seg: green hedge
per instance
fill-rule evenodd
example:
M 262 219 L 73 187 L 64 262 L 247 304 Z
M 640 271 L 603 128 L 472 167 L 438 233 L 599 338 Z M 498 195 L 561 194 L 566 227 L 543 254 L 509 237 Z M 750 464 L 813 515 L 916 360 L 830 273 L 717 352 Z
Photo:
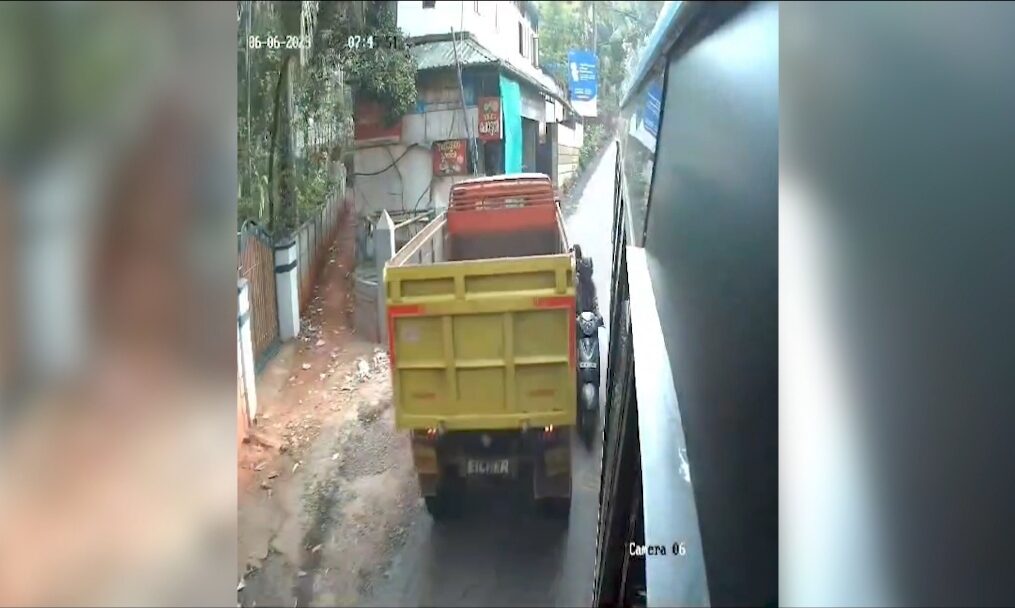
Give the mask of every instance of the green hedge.
M 606 130 L 601 124 L 594 124 L 585 129 L 583 143 L 579 153 L 579 170 L 584 171 L 593 160 L 605 144 L 609 138 Z

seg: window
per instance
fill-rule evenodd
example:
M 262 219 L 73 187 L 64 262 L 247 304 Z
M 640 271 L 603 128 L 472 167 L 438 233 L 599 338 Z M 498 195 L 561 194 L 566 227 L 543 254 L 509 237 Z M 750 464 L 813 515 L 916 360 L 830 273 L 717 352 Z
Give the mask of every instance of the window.
M 520 21 L 518 24 L 518 32 L 519 54 L 525 57 L 524 42 L 524 30 L 523 26 Z
M 435 8 L 435 1 L 431 1 L 423 0 L 422 3 L 422 8 L 425 9 L 431 8 Z

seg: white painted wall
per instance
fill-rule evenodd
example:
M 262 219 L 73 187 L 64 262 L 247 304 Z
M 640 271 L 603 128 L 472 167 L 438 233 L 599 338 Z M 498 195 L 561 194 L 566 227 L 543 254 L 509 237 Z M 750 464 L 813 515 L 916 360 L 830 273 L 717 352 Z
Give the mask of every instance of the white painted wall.
M 447 207 L 452 184 L 475 176 L 456 176 L 432 177 L 432 156 L 429 148 L 413 148 L 397 163 L 402 175 L 401 181 L 393 169 L 376 176 L 356 176 L 355 201 L 357 212 L 362 215 L 371 215 L 382 210 L 394 211 L 411 210 L 418 204 L 419 209 L 435 208 L 439 210 Z M 356 151 L 357 166 L 366 160 L 382 167 L 390 163 L 390 159 L 381 148 Z M 406 149 L 404 145 L 390 146 L 396 157 Z M 424 192 L 429 185 L 430 191 Z
M 564 123 L 558 123 L 558 144 L 567 146 L 580 148 L 583 142 L 583 124 L 577 121 L 573 129 L 569 127 Z
M 409 148 L 404 144 L 392 145 L 358 149 L 354 152 L 354 161 L 356 173 L 354 180 L 354 198 L 357 212 L 361 215 L 371 215 L 381 210 L 396 211 L 412 208 L 419 196 L 423 194 L 429 182 L 432 163 L 429 148 Z M 423 195 L 421 207 L 426 205 L 427 196 Z M 397 160 L 397 164 L 390 167 L 393 158 Z M 362 175 L 365 173 L 378 173 L 375 175 Z
M 559 123 L 557 127 L 558 141 L 558 185 L 561 185 L 575 174 L 578 169 L 578 162 L 580 149 L 583 142 L 583 126 L 582 122 L 576 122 L 574 128 L 569 127 L 563 123 Z
M 407 143 L 419 143 L 429 145 L 436 141 L 464 138 L 476 136 L 478 129 L 478 107 L 467 107 L 468 123 L 469 127 L 467 132 L 461 107 L 451 110 L 435 110 L 420 114 L 413 114 L 403 117 L 403 129 L 402 142 Z
M 453 110 L 439 110 L 402 117 L 402 140 L 400 144 L 357 149 L 354 153 L 355 175 L 355 201 L 357 212 L 363 215 L 370 215 L 384 209 L 391 211 L 411 210 L 418 204 L 419 208 L 446 208 L 452 184 L 468 176 L 442 177 L 434 179 L 432 185 L 432 144 L 436 141 L 468 137 L 461 109 Z M 478 127 L 478 108 L 472 107 L 467 110 L 470 131 L 475 137 Z M 399 159 L 396 165 L 376 175 L 361 175 L 380 171 L 392 164 L 392 158 Z M 431 186 L 431 192 L 424 194 L 427 186 Z
M 295 338 L 300 332 L 299 285 L 299 267 L 297 266 L 283 272 L 275 271 L 277 310 L 279 322 L 279 336 L 283 342 Z M 285 266 L 298 261 L 298 253 L 297 244 L 295 240 L 289 248 L 274 250 L 274 259 L 276 267 Z
M 437 1 L 433 8 L 422 8 L 422 1 L 400 1 L 397 6 L 398 16 L 397 25 L 411 37 L 434 34 L 446 34 L 452 27 L 457 31 L 471 32 L 481 44 L 501 57 L 512 60 L 524 60 L 532 65 L 533 46 L 531 39 L 533 29 L 529 21 L 511 1 Z M 518 26 L 520 22 L 524 33 L 523 48 L 524 54 L 519 54 L 519 41 Z
M 463 138 L 476 134 L 478 126 L 478 108 L 468 108 L 469 132 L 466 128 L 461 109 L 431 110 L 423 114 L 411 114 L 402 118 L 402 139 L 399 145 L 359 149 L 355 151 L 355 201 L 358 213 L 370 215 L 384 209 L 391 211 L 413 208 L 427 187 L 432 188 L 419 204 L 420 208 L 430 206 L 440 209 L 447 206 L 451 185 L 469 176 L 460 176 L 432 178 L 432 159 L 430 148 L 434 141 Z M 410 37 L 447 33 L 452 29 L 471 33 L 482 45 L 520 70 L 556 91 L 556 84 L 532 64 L 532 26 L 514 4 L 507 1 L 482 1 L 478 3 L 470 1 L 438 0 L 433 8 L 423 8 L 421 1 L 398 1 L 398 26 Z M 548 104 L 542 96 L 523 83 L 522 90 L 522 116 L 541 122 L 552 121 L 557 117 L 547 111 Z M 396 166 L 369 177 L 361 174 L 377 172 L 391 164 L 393 157 L 398 158 L 406 152 Z M 441 96 L 440 90 L 421 91 L 422 96 Z M 519 53 L 519 22 L 523 31 L 522 53 Z M 456 89 L 450 99 L 457 105 L 458 93 Z M 412 144 L 423 145 L 405 151 Z M 582 145 L 579 134 L 576 146 Z M 441 106 L 431 103 L 430 108 Z
M 522 93 L 521 100 L 521 115 L 526 118 L 540 122 L 544 122 L 548 119 L 552 122 L 553 118 L 552 114 L 548 117 L 545 110 L 547 105 L 543 96 L 532 89 L 526 82 L 520 88 Z
M 540 81 L 546 86 L 563 94 L 550 77 L 542 72 L 534 63 L 533 55 L 538 55 L 538 43 L 533 45 L 532 36 L 534 32 L 530 22 L 511 1 L 455 1 L 436 1 L 434 8 L 424 9 L 421 1 L 398 1 L 397 25 L 411 37 L 436 34 L 447 34 L 452 27 L 456 32 L 463 31 L 471 33 L 480 44 L 527 75 Z M 523 29 L 522 53 L 519 53 L 519 22 Z

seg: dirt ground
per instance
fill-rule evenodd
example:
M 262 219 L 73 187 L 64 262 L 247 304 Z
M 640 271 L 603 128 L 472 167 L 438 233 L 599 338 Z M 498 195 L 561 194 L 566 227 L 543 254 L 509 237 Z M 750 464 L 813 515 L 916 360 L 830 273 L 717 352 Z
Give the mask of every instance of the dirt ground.
M 370 574 L 381 569 L 399 543 L 410 513 L 420 506 L 407 435 L 395 431 L 391 404 L 389 363 L 385 352 L 376 344 L 360 340 L 352 330 L 349 274 L 355 265 L 354 224 L 345 221 L 328 258 L 305 317 L 300 337 L 284 346 L 257 379 L 259 412 L 252 438 L 241 446 L 239 461 L 238 601 L 241 606 L 290 606 L 356 604 Z

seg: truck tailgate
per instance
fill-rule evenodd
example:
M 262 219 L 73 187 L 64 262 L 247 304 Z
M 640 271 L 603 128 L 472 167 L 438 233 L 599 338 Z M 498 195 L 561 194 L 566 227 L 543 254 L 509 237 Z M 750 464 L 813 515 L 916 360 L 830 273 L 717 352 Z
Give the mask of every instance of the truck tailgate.
M 570 253 L 512 258 L 458 261 L 421 265 L 390 266 L 385 270 L 393 391 L 398 428 L 492 429 L 574 424 L 576 403 L 575 352 L 575 293 L 573 285 L 573 262 Z

